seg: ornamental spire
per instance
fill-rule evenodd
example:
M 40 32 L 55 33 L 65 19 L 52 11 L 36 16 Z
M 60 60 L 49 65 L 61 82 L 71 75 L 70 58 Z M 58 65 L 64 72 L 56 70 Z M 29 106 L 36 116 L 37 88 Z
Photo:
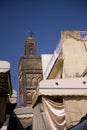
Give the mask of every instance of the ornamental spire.
M 29 37 L 33 37 L 31 36 L 34 34 L 31 29 L 29 32 Z

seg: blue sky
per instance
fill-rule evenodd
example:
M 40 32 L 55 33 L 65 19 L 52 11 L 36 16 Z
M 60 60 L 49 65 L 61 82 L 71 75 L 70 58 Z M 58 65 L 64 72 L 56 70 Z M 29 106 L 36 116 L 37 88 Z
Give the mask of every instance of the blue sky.
M 11 66 L 11 70 L 12 84 L 14 89 L 18 90 L 19 85 L 18 84 L 18 62 L 20 58 L 20 56 L 24 55 L 24 43 L 25 39 L 29 36 L 29 31 L 31 28 L 34 33 L 32 37 L 36 38 L 37 44 L 37 55 L 49 53 L 53 53 L 54 49 L 55 49 L 61 34 L 61 31 L 66 30 L 87 30 L 87 4 L 86 0 L 0 0 L 0 60 L 6 60 L 10 62 Z

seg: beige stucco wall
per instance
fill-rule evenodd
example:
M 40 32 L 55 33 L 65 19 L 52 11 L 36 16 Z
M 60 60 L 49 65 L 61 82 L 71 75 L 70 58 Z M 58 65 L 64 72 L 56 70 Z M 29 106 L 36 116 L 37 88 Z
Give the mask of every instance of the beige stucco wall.
M 62 32 L 61 40 L 62 40 L 63 58 L 64 56 L 63 72 L 63 78 L 74 77 L 82 76 L 83 74 L 87 69 L 87 38 L 81 38 L 80 35 L 80 31 L 66 31 Z

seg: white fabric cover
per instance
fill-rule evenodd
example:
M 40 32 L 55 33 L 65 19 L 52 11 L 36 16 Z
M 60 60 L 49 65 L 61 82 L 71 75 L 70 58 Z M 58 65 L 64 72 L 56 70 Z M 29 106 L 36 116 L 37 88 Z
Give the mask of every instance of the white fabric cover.
M 34 108 L 33 121 L 33 130 L 66 130 L 65 121 L 65 112 L 63 103 L 59 103 L 55 101 L 50 100 L 49 98 L 45 97 L 43 97 L 43 96 L 38 98 L 41 100 L 42 97 L 42 101 L 43 102 L 37 102 L 37 103 Z
M 42 101 L 44 108 L 45 115 L 46 119 L 45 122 L 47 126 L 47 130 L 65 130 L 66 129 L 65 126 L 65 112 L 63 103 L 59 103 L 51 100 L 47 98 L 42 97 Z
M 17 93 L 15 89 L 14 91 L 13 89 L 12 94 L 13 95 L 9 96 L 9 102 L 12 103 L 17 103 Z
M 2 72 L 6 72 L 10 70 L 10 63 L 7 61 L 0 61 L 0 74 Z

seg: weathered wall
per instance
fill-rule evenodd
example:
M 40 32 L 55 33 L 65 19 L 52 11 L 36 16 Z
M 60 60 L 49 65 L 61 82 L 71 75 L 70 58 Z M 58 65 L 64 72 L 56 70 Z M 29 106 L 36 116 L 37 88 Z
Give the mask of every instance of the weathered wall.
M 62 36 L 61 36 L 63 48 L 64 66 L 63 64 L 63 78 L 74 77 L 76 77 L 83 76 L 85 72 L 87 69 L 87 38 L 81 38 L 80 31 L 64 31 L 63 33 L 62 31 Z

